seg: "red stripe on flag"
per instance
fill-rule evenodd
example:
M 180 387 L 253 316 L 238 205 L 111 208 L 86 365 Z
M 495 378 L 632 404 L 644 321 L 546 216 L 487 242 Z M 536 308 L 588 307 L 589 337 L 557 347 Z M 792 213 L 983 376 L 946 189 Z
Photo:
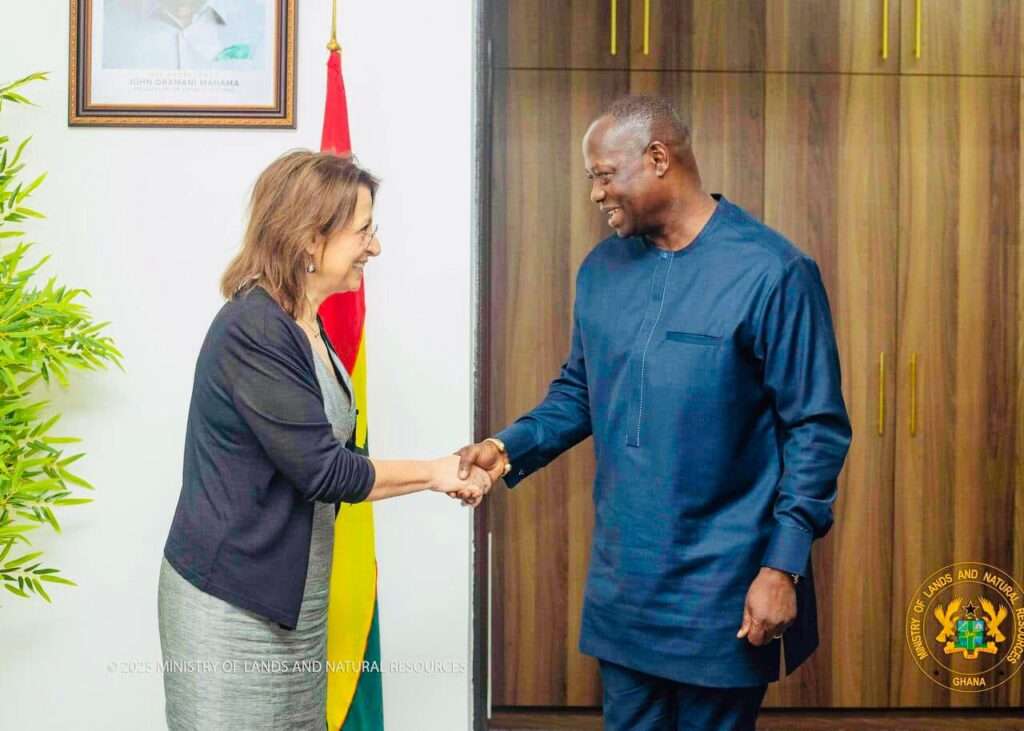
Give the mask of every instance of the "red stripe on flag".
M 329 54 L 325 111 L 321 145 L 321 151 L 334 153 L 343 156 L 350 156 L 352 149 L 350 135 L 346 94 L 342 72 L 340 52 L 334 51 Z
M 322 303 L 319 313 L 329 338 L 349 374 L 353 374 L 364 327 L 365 315 L 365 305 L 364 286 L 360 285 L 360 290 L 332 295 Z
M 364 285 L 357 291 L 333 295 L 324 301 L 319 312 L 330 340 L 349 373 L 353 374 L 362 336 L 365 319 L 365 302 Z M 321 151 L 350 157 L 352 151 L 345 86 L 341 66 L 340 52 L 334 51 L 329 54 L 327 65 L 327 87 Z

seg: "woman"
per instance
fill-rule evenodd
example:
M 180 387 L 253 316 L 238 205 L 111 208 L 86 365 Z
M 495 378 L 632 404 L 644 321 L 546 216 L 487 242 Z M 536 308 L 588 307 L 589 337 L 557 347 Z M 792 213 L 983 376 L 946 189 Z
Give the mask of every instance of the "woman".
M 241 250 L 222 277 L 222 292 L 228 300 L 214 319 L 198 356 L 186 434 L 183 486 L 164 551 L 159 583 L 159 624 L 164 663 L 167 723 L 170 729 L 253 728 L 325 728 L 327 602 L 336 505 L 398 496 L 431 489 L 477 505 L 494 478 L 479 469 L 465 481 L 457 479 L 458 456 L 427 461 L 383 461 L 360 456 L 345 448 L 355 425 L 356 407 L 349 375 L 328 341 L 316 313 L 322 301 L 335 292 L 358 290 L 366 263 L 381 252 L 371 214 L 378 181 L 351 160 L 299 150 L 281 157 L 262 173 L 252 193 L 250 218 Z

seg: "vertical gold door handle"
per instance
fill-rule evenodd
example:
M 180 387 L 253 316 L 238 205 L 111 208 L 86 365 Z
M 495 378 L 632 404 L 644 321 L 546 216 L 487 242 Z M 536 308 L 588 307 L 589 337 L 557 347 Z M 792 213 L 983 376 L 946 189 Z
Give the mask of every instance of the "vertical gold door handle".
M 910 423 L 909 427 L 911 437 L 916 436 L 917 430 L 917 354 L 913 352 L 910 362 Z
M 881 55 L 883 60 L 887 60 L 889 52 L 888 42 L 889 28 L 889 4 L 888 0 L 882 0 L 882 30 Z
M 610 55 L 617 55 L 617 0 L 610 0 L 611 29 L 610 34 Z
M 885 410 L 885 351 L 879 353 L 879 372 L 878 409 L 878 423 L 877 428 L 879 436 L 884 434 Z
M 650 0 L 644 0 L 644 12 L 643 35 L 643 55 L 649 55 L 650 35 Z
M 915 0 L 915 29 L 914 52 L 914 57 L 917 59 L 921 58 L 922 18 L 923 10 L 923 0 Z

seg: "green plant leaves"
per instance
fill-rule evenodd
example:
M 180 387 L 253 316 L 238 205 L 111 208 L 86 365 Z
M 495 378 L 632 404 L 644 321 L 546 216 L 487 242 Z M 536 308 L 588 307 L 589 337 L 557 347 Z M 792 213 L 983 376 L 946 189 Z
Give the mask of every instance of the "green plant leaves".
M 15 91 L 29 84 L 36 81 L 48 80 L 48 72 L 38 72 L 0 87 L 0 110 L 4 101 L 35 106 L 28 99 Z
M 45 525 L 60 534 L 59 509 L 92 503 L 92 498 L 78 497 L 76 489 L 94 490 L 93 485 L 68 468 L 84 454 L 64 455 L 64 446 L 81 441 L 76 437 L 51 434 L 61 415 L 46 415 L 47 401 L 33 399 L 33 390 L 51 383 L 51 377 L 63 387 L 68 387 L 71 370 L 102 370 L 112 363 L 123 371 L 122 356 L 110 338 L 102 333 L 109 323 L 96 323 L 80 300 L 89 291 L 61 286 L 53 276 L 41 287 L 34 280 L 50 256 L 44 256 L 30 264 L 26 259 L 34 244 L 25 242 L 21 224 L 44 218 L 44 214 L 25 203 L 46 180 L 45 172 L 25 183 L 25 157 L 32 137 L 20 141 L 12 151 L 10 136 L 0 135 L 0 582 L 12 595 L 28 599 L 34 596 L 52 602 L 44 583 L 76 586 L 73 581 L 57 575 L 60 569 L 43 566 L 39 550 L 19 554 L 15 548 L 33 545 L 28 535 Z M 21 92 L 25 85 L 48 78 L 39 72 L 0 87 L 0 111 L 5 103 L 32 104 Z

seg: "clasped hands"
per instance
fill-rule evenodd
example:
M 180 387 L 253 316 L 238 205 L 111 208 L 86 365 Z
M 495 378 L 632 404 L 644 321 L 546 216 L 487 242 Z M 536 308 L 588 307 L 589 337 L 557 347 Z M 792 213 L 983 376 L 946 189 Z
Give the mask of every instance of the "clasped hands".
M 465 446 L 454 455 L 439 460 L 439 468 L 433 489 L 461 501 L 463 505 L 474 507 L 478 506 L 496 481 L 504 475 L 507 469 L 508 460 L 493 442 L 487 441 Z

